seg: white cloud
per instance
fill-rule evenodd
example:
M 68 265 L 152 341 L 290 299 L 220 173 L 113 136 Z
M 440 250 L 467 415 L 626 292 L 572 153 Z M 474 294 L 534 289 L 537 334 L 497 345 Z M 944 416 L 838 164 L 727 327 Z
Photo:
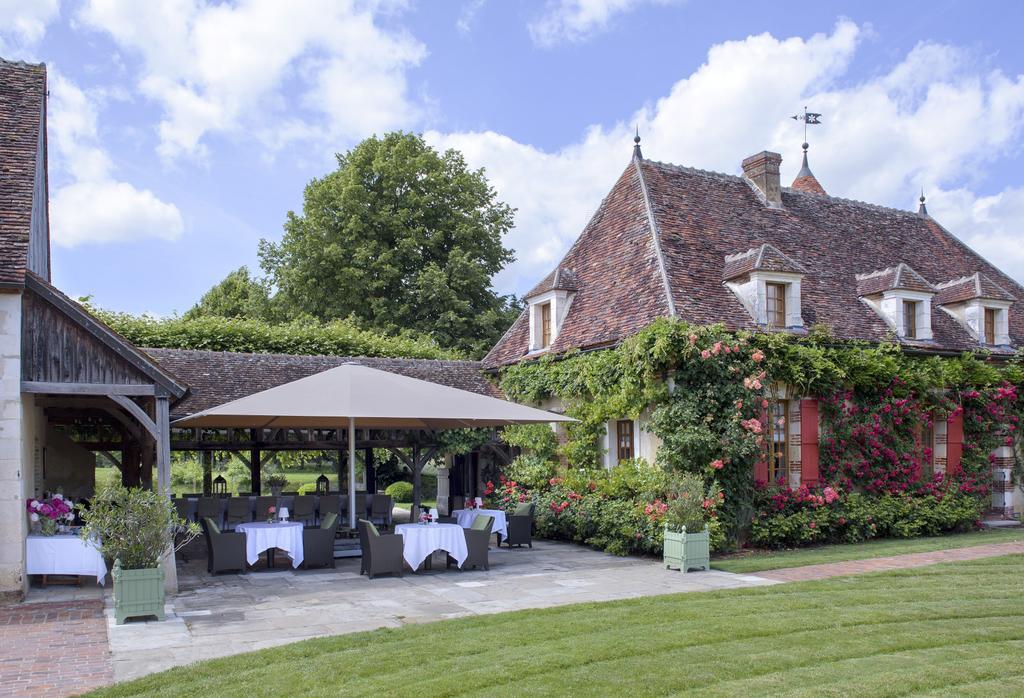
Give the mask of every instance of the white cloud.
M 517 223 L 508 240 L 520 260 L 495 281 L 501 290 L 523 292 L 549 271 L 574 240 L 629 160 L 633 123 L 639 123 L 647 158 L 737 174 L 742 157 L 766 148 L 783 153 L 783 183 L 791 181 L 800 165 L 801 127 L 788 118 L 805 104 L 824 114 L 822 126 L 811 126 L 811 167 L 830 194 L 905 208 L 915 204 L 919 186 L 931 192 L 928 208 L 945 226 L 1019 279 L 1024 280 L 1024 245 L 1019 244 L 1024 218 L 1024 190 L 1010 189 L 989 198 L 971 194 L 972 174 L 986 170 L 979 165 L 1016 152 L 1024 122 L 1024 77 L 1010 78 L 1000 72 L 980 70 L 962 49 L 931 43 L 920 44 L 889 71 L 853 85 L 839 85 L 863 37 L 863 31 L 850 21 L 840 21 L 831 33 L 783 40 L 764 34 L 712 46 L 705 63 L 651 105 L 644 106 L 616 125 L 592 125 L 579 142 L 551 154 L 491 132 L 427 134 L 436 146 L 460 148 L 473 166 L 484 166 L 503 199 L 517 208 Z
M 456 27 L 459 32 L 463 34 L 467 34 L 471 32 L 479 13 L 486 0 L 466 0 L 461 10 L 458 18 L 456 22 Z
M 0 0 L 0 51 L 11 50 L 17 46 L 32 46 L 42 39 L 49 24 L 59 16 L 59 0 L 32 0 L 28 2 L 21 0 Z M 6 40 L 14 39 L 10 47 Z
M 650 0 L 548 0 L 542 13 L 535 19 L 527 24 L 532 40 L 538 45 L 548 47 L 565 42 L 582 42 L 607 29 L 614 17 L 630 11 Z M 673 0 L 652 0 L 663 4 Z
M 54 243 L 69 248 L 82 244 L 154 238 L 172 240 L 179 238 L 184 228 L 182 217 L 176 206 L 162 201 L 149 190 L 142 190 L 115 177 L 113 163 L 109 155 L 99 144 L 97 125 L 98 112 L 95 100 L 51 67 L 49 76 L 50 98 L 48 109 L 48 125 L 52 166 L 71 180 L 54 192 L 50 200 L 51 227 Z
M 285 144 L 278 123 L 288 121 L 288 138 L 351 139 L 394 128 L 411 126 L 419 116 L 419 105 L 408 94 L 405 71 L 423 60 L 426 48 L 403 32 L 386 30 L 377 23 L 377 15 L 389 8 L 376 3 L 311 0 L 284 3 L 276 0 L 242 0 L 236 3 L 209 3 L 196 0 L 163 0 L 141 3 L 130 0 L 90 0 L 79 14 L 85 24 L 108 33 L 122 49 L 141 55 L 143 65 L 138 85 L 142 93 L 162 106 L 163 116 L 158 128 L 160 154 L 168 158 L 206 155 L 206 140 L 212 133 L 249 134 L 271 149 Z M 310 113 L 298 118 L 297 102 Z

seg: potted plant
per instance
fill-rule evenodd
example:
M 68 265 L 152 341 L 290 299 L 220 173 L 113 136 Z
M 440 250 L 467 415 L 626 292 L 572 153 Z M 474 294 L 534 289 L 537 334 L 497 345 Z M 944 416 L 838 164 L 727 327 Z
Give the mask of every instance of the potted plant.
M 68 526 L 74 519 L 74 505 L 72 501 L 63 497 L 59 492 L 49 499 L 38 499 L 32 498 L 27 500 L 26 507 L 33 529 L 37 528 L 40 534 L 46 536 L 53 536 L 63 527 Z
M 180 518 L 168 497 L 151 490 L 112 485 L 98 491 L 89 507 L 81 509 L 84 526 L 80 534 L 82 538 L 97 545 L 106 559 L 115 561 L 112 573 L 116 624 L 123 624 L 126 618 L 152 615 L 163 621 L 165 601 L 163 559 L 171 550 L 178 550 L 199 534 L 199 527 Z
M 715 482 L 708 489 L 700 476 L 689 473 L 677 479 L 668 500 L 665 521 L 663 553 L 664 566 L 668 569 L 676 568 L 685 573 L 693 569 L 710 569 L 710 533 L 708 524 L 715 516 L 717 507 L 722 499 L 722 491 Z
M 264 481 L 270 489 L 273 496 L 280 496 L 282 489 L 287 486 L 287 479 L 282 473 L 271 473 Z

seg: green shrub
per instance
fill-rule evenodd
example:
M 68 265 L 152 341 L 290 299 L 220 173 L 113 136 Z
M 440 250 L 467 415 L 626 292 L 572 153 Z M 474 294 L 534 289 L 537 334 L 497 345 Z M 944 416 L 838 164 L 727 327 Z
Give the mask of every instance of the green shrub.
M 555 476 L 556 468 L 555 464 L 538 456 L 528 455 L 520 455 L 504 468 L 506 479 L 522 484 L 530 489 L 537 489 L 547 486 L 548 481 Z
M 391 336 L 363 329 L 347 318 L 326 323 L 308 318 L 277 325 L 260 320 L 206 316 L 190 318 L 175 316 L 159 319 L 147 316 L 136 316 L 89 307 L 90 311 L 138 347 L 171 348 L 237 352 L 256 352 L 311 355 L 322 355 L 448 359 L 463 358 L 457 351 L 442 348 L 429 339 L 411 336 Z
M 119 560 L 125 570 L 154 568 L 173 544 L 169 531 L 176 530 L 182 533 L 175 549 L 179 549 L 200 533 L 198 524 L 186 522 L 178 516 L 174 506 L 166 496 L 152 490 L 139 488 L 125 488 L 117 483 L 105 487 L 96 492 L 88 508 L 80 508 L 81 515 L 85 524 L 80 534 L 84 540 L 98 540 L 103 557 L 112 560 Z
M 410 503 L 413 499 L 413 484 L 409 482 L 399 481 L 391 484 L 385 490 L 385 494 L 389 496 L 397 503 Z

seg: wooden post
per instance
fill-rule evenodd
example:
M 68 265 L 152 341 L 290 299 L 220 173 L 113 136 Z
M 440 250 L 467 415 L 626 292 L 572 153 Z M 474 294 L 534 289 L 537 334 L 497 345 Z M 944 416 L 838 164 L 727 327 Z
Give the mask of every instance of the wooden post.
M 257 496 L 261 494 L 261 450 L 253 447 L 250 451 L 250 459 L 251 485 L 250 490 Z M 250 439 L 253 443 L 257 442 L 259 434 L 259 430 L 255 429 L 250 429 Z
M 171 490 L 171 464 L 169 410 L 169 397 L 159 395 L 155 399 L 156 455 L 157 481 L 160 493 L 169 497 Z M 171 543 L 164 567 L 165 583 L 165 590 L 172 594 L 177 592 L 177 585 L 176 564 L 172 538 Z M 173 536 L 173 532 L 168 533 Z
M 203 451 L 201 454 L 201 459 L 203 470 L 203 495 L 209 495 L 212 491 L 212 471 L 213 451 Z
M 418 445 L 412 444 L 412 451 L 413 483 L 413 501 L 410 513 L 410 521 L 415 523 L 418 519 L 422 496 L 422 478 L 421 476 L 423 464 L 420 459 L 420 450 Z
M 372 493 L 376 493 L 377 489 L 374 458 L 372 447 L 364 450 L 364 454 L 366 477 L 366 491 Z

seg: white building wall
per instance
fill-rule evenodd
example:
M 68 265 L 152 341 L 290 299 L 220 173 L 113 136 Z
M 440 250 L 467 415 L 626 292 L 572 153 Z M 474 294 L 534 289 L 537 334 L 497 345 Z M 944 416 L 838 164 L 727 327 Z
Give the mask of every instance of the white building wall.
M 31 470 L 24 467 L 25 462 L 30 463 L 31 439 L 26 439 L 24 413 L 21 392 L 21 295 L 16 293 L 0 293 L 0 533 L 0 596 L 11 595 L 20 596 L 24 593 L 26 582 L 24 567 L 27 526 L 24 504 L 27 494 L 26 479 L 31 477 Z

